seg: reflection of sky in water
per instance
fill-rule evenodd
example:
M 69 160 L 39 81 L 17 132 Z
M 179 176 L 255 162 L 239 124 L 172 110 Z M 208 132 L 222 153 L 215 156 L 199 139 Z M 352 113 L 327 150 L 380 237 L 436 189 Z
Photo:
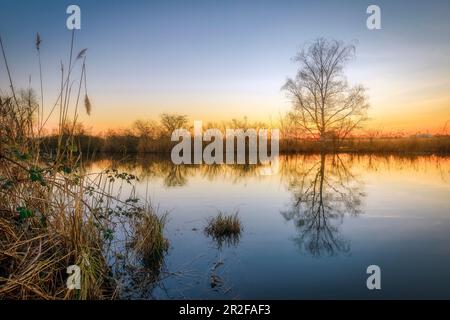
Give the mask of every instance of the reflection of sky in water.
M 263 176 L 253 167 L 222 166 L 215 168 L 206 166 L 174 167 L 168 161 L 149 159 L 140 162 L 124 164 L 120 169 L 138 174 L 141 180 L 137 187 L 138 195 L 149 197 L 163 211 L 169 211 L 167 234 L 172 246 L 166 259 L 167 271 L 180 273 L 166 278 L 153 293 L 156 297 L 163 298 L 420 298 L 435 297 L 450 298 L 450 231 L 450 158 L 426 157 L 407 158 L 385 157 L 351 157 L 345 154 L 339 157 L 314 155 L 281 158 L 278 175 Z M 244 229 L 239 245 L 219 250 L 202 232 L 207 218 L 216 214 L 219 209 L 230 213 L 238 209 Z M 372 264 L 380 265 L 382 272 L 382 290 L 377 292 L 366 290 L 366 267 Z M 213 290 L 210 286 L 211 269 L 217 261 L 225 262 L 214 271 L 225 282 Z M 111 165 L 111 161 L 100 161 L 92 165 L 92 171 Z

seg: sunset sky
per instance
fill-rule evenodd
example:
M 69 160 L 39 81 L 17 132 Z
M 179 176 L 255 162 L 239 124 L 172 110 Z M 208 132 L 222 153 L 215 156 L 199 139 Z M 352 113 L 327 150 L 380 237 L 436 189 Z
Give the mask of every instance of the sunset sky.
M 369 127 L 389 131 L 423 132 L 441 130 L 450 116 L 450 4 L 449 0 L 435 1 L 253 1 L 83 1 L 48 1 L 0 0 L 0 29 L 15 84 L 19 87 L 27 87 L 30 74 L 34 89 L 39 90 L 39 73 L 36 51 L 34 47 L 36 32 L 40 32 L 47 111 L 55 102 L 60 79 L 59 68 L 60 59 L 67 63 L 70 33 L 66 28 L 66 7 L 72 3 L 81 6 L 81 30 L 76 33 L 76 52 L 88 47 L 87 62 L 88 91 L 93 105 L 92 116 L 82 115 L 81 120 L 95 131 L 128 126 L 136 119 L 155 118 L 162 112 L 187 114 L 191 120 L 216 121 L 246 116 L 251 120 L 273 121 L 290 108 L 289 101 L 280 89 L 287 77 L 295 76 L 296 66 L 291 59 L 305 42 L 321 37 L 358 42 L 355 60 L 350 63 L 346 71 L 350 84 L 362 84 L 367 87 L 371 105 Z M 368 30 L 366 26 L 366 7 L 374 3 L 381 7 L 382 30 Z M 0 82 L 3 92 L 9 88 L 3 61 L 0 65 Z

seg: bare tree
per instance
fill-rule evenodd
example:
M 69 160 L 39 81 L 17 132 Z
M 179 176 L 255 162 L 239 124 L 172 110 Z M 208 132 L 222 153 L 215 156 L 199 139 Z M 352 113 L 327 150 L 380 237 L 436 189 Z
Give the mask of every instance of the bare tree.
M 349 86 L 343 71 L 346 64 L 355 55 L 355 45 L 347 45 L 340 41 L 319 38 L 299 52 L 294 59 L 300 66 L 295 79 L 288 79 L 282 89 L 287 92 L 293 103 L 293 109 L 288 115 L 300 130 L 308 136 L 321 139 L 332 137 L 342 139 L 355 129 L 359 127 L 362 122 L 367 119 L 366 113 L 369 106 L 364 88 L 360 85 L 352 87 Z
M 139 137 L 143 138 L 154 139 L 152 140 L 158 139 L 161 131 L 161 127 L 154 121 L 150 120 L 147 121 L 143 120 L 138 120 L 134 122 L 133 127 L 134 130 Z
M 160 117 L 161 124 L 166 132 L 165 133 L 169 135 L 171 135 L 174 130 L 182 128 L 187 125 L 188 119 L 187 121 L 187 116 L 183 115 L 173 114 L 162 113 Z

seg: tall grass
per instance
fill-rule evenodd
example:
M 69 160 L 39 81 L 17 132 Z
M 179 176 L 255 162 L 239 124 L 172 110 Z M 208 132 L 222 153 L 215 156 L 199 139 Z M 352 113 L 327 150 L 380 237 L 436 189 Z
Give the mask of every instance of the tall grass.
M 438 136 L 428 137 L 430 138 L 410 137 L 402 137 L 380 138 L 369 139 L 365 138 L 350 138 L 337 142 L 329 141 L 323 142 L 315 140 L 301 139 L 280 139 L 280 153 L 318 153 L 322 152 L 343 153 L 355 153 L 368 154 L 372 153 L 385 154 L 450 154 L 450 136 Z
M 0 97 L 0 299 L 111 299 L 117 296 L 117 280 L 112 275 L 108 259 L 108 243 L 114 235 L 114 219 L 119 216 L 131 217 L 145 215 L 145 225 L 150 228 L 154 223 L 157 228 L 151 229 L 157 233 L 158 241 L 162 241 L 163 225 L 158 220 L 151 220 L 153 213 L 150 208 L 139 205 L 138 201 L 122 201 L 120 195 L 111 193 L 110 182 L 119 179 L 131 184 L 137 177 L 124 173 L 106 171 L 93 175 L 86 172 L 80 145 L 75 134 L 79 109 L 80 97 L 84 88 L 86 113 L 90 113 L 92 107 L 87 94 L 86 75 L 86 49 L 81 50 L 75 57 L 75 32 L 71 36 L 68 69 L 61 63 L 61 85 L 57 99 L 45 115 L 44 94 L 41 89 L 41 100 L 39 104 L 32 90 L 18 91 L 14 85 L 4 43 L 0 37 L 3 60 L 7 69 L 10 84 L 9 93 Z M 58 117 L 59 123 L 55 149 L 50 149 L 41 135 L 44 127 L 52 115 Z M 81 270 L 81 290 L 68 290 L 66 286 L 67 267 L 71 265 L 78 265 Z M 147 240 L 140 240 L 139 245 L 147 251 L 153 251 L 152 247 L 146 247 Z M 41 38 L 37 36 L 36 49 L 40 52 Z M 76 93 L 72 92 L 71 83 L 78 83 Z M 78 80 L 73 78 L 76 68 L 80 68 Z M 141 236 L 138 230 L 137 239 Z
M 163 231 L 166 221 L 166 215 L 159 216 L 153 213 L 153 208 L 136 217 L 132 221 L 133 238 L 131 244 L 131 245 L 143 262 L 146 267 L 159 269 L 163 261 L 164 256 L 168 248 L 168 241 L 163 235 Z

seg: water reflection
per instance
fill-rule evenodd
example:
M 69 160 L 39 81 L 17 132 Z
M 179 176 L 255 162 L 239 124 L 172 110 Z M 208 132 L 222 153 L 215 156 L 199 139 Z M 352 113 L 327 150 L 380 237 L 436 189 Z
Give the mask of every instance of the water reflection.
M 449 158 L 430 156 L 411 156 L 407 157 L 370 155 L 360 156 L 329 154 L 310 155 L 281 156 L 279 160 L 279 170 L 275 176 L 290 194 L 291 201 L 281 212 L 282 217 L 295 225 L 297 236 L 292 239 L 301 251 L 316 257 L 350 253 L 350 242 L 341 235 L 341 229 L 345 216 L 358 216 L 363 212 L 364 184 L 360 176 L 369 172 L 391 171 L 395 173 L 402 171 L 421 172 L 425 175 L 427 171 L 439 172 L 442 181 L 449 183 Z M 133 172 L 144 182 L 158 177 L 168 189 L 179 187 L 189 188 L 189 180 L 199 177 L 213 183 L 226 181 L 234 184 L 251 182 L 255 183 L 266 178 L 259 165 L 173 165 L 168 157 L 149 156 L 141 158 L 98 160 L 89 164 L 93 167 L 106 168 L 118 168 L 122 171 Z M 205 195 L 205 197 L 227 197 L 225 193 L 221 195 Z
M 157 155 L 148 155 L 143 157 L 134 157 L 116 158 L 112 156 L 98 157 L 94 159 L 87 160 L 85 164 L 89 171 L 96 171 L 100 169 L 113 168 L 123 171 L 137 174 L 141 180 L 153 178 L 163 178 L 165 187 L 174 187 L 185 186 L 191 178 L 198 174 L 210 181 L 226 178 L 236 184 L 249 178 L 261 178 L 265 176 L 262 172 L 262 165 L 237 164 L 227 165 L 228 164 L 215 165 L 174 165 L 168 157 Z M 362 172 L 399 171 L 424 172 L 428 171 L 439 172 L 443 181 L 450 182 L 450 158 L 435 156 L 415 156 L 367 155 L 330 154 L 324 155 L 327 165 L 332 164 L 344 174 L 354 168 Z M 304 170 L 311 169 L 311 163 L 319 165 L 318 159 L 320 155 L 285 155 L 278 158 L 280 169 L 278 173 L 284 182 L 289 182 L 291 173 L 297 174 Z M 350 179 L 354 174 L 349 175 Z
M 281 212 L 283 217 L 288 221 L 292 221 L 298 231 L 298 236 L 293 239 L 300 249 L 314 256 L 333 255 L 339 252 L 346 254 L 350 252 L 350 243 L 340 235 L 339 229 L 345 215 L 358 216 L 361 212 L 361 206 L 364 195 L 362 191 L 363 185 L 351 171 L 351 162 L 346 163 L 339 155 L 326 155 L 322 154 L 312 161 L 304 161 L 294 164 L 287 162 L 284 167 L 284 173 L 288 178 L 288 188 L 292 194 L 292 201 L 288 209 Z
M 286 185 L 292 199 L 287 209 L 281 211 L 282 216 L 288 221 L 292 221 L 297 230 L 297 235 L 293 240 L 301 251 L 316 257 L 334 255 L 338 253 L 349 254 L 350 250 L 350 242 L 340 235 L 340 228 L 346 215 L 357 216 L 362 212 L 362 201 L 365 195 L 363 191 L 363 183 L 353 171 L 353 166 L 358 162 L 359 158 L 345 155 L 328 154 L 285 157 L 280 158 L 280 170 L 279 175 L 282 183 Z M 169 188 L 186 186 L 190 178 L 199 175 L 209 181 L 224 179 L 236 183 L 251 178 L 262 179 L 258 165 L 173 165 L 168 158 L 146 157 L 144 158 L 125 161 L 111 161 L 110 166 L 133 171 L 138 170 L 138 175 L 142 181 L 154 177 L 162 178 L 164 186 Z M 365 163 L 367 169 L 377 170 L 375 163 L 379 165 L 382 161 L 375 161 L 370 157 Z M 385 158 L 388 164 L 390 164 L 389 158 Z
M 263 178 L 271 168 L 270 164 L 266 165 L 240 164 L 220 164 L 208 165 L 204 164 L 200 165 L 174 165 L 169 158 L 158 155 L 150 155 L 143 157 L 132 157 L 116 159 L 112 157 L 108 157 L 103 159 L 98 158 L 93 160 L 86 161 L 85 164 L 89 171 L 95 172 L 109 168 L 113 168 L 123 172 L 132 173 L 139 177 L 140 181 L 147 180 L 154 178 L 162 178 L 164 187 L 170 188 L 175 187 L 183 187 L 187 185 L 190 179 L 197 175 L 211 182 L 224 179 L 233 183 L 239 183 L 245 181 L 250 178 Z
M 191 298 L 286 298 L 337 297 L 330 292 L 343 283 L 338 281 L 345 278 L 347 289 L 341 293 L 349 297 L 366 297 L 367 291 L 350 270 L 363 269 L 375 260 L 387 268 L 414 267 L 407 276 L 424 280 L 416 284 L 417 292 L 425 292 L 431 282 L 436 287 L 437 297 L 448 296 L 448 289 L 435 271 L 436 265 L 432 259 L 440 259 L 439 269 L 448 268 L 449 215 L 450 203 L 447 196 L 450 186 L 450 157 L 427 156 L 331 155 L 285 155 L 279 158 L 278 172 L 266 176 L 259 165 L 173 165 L 170 159 L 153 156 L 125 159 L 98 159 L 89 163 L 91 173 L 113 168 L 134 174 L 140 178 L 135 188 L 136 195 L 142 197 L 149 194 L 154 204 L 169 212 L 166 234 L 171 245 L 160 272 L 150 272 L 140 261 L 121 256 L 124 284 L 128 284 L 130 292 L 122 297 Z M 228 214 L 238 209 L 244 228 L 241 237 L 235 242 L 217 242 L 202 232 L 209 218 L 220 209 Z M 407 275 L 399 271 L 389 292 L 383 291 L 385 297 L 402 297 L 402 283 Z M 324 285 L 320 293 L 314 291 L 318 282 Z M 123 184 L 124 194 L 133 187 Z M 323 283 L 325 269 L 330 277 Z M 355 293 L 360 286 L 364 291 Z M 412 249 L 415 255 L 408 255 Z M 299 274 L 298 269 L 306 271 Z

